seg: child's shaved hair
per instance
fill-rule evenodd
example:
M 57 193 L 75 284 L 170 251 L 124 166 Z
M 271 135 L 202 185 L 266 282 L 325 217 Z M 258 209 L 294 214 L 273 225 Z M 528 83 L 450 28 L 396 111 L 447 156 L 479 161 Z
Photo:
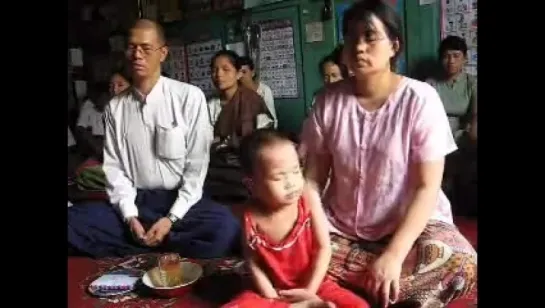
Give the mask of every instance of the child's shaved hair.
M 243 138 L 239 147 L 241 166 L 245 174 L 252 174 L 255 170 L 255 164 L 258 157 L 259 153 L 264 147 L 279 143 L 287 142 L 295 145 L 294 143 L 288 135 L 273 129 L 266 128 L 268 129 L 258 129 L 251 134 Z

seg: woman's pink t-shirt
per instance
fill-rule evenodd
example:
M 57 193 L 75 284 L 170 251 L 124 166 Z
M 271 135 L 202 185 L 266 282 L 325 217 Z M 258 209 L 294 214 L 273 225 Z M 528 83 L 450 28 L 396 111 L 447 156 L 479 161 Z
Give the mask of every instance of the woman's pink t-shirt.
M 348 236 L 371 240 L 376 240 L 393 233 L 400 223 L 412 199 L 409 171 L 415 163 L 438 160 L 457 149 L 443 105 L 436 90 L 427 83 L 404 77 L 395 91 L 389 97 L 382 107 L 372 112 L 366 111 L 358 102 L 353 89 L 353 79 L 349 79 L 330 85 L 317 96 L 315 105 L 303 128 L 301 149 L 304 155 L 329 155 L 332 163 L 331 181 L 324 195 L 324 203 L 329 220 L 333 228 Z M 450 202 L 441 190 L 431 218 L 452 224 L 452 216 Z

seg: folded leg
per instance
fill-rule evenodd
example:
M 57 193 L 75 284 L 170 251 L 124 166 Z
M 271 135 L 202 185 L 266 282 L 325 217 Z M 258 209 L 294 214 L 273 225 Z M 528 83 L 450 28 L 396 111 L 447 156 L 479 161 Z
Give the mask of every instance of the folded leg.
M 288 308 L 289 304 L 285 302 L 265 298 L 254 292 L 249 290 L 241 293 L 228 303 L 222 306 L 222 308 L 275 308 Z

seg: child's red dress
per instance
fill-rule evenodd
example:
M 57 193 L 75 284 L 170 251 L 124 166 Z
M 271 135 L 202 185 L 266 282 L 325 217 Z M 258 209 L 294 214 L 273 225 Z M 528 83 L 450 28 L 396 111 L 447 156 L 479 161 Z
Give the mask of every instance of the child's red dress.
M 253 222 L 249 212 L 244 212 L 245 235 L 250 248 L 255 254 L 261 267 L 265 272 L 276 290 L 287 290 L 305 287 L 312 272 L 314 266 L 313 262 L 317 248 L 311 225 L 311 219 L 310 210 L 302 197 L 298 204 L 298 217 L 292 230 L 281 242 L 275 243 L 258 229 Z M 326 277 L 319 288 L 317 294 L 322 300 L 331 302 L 340 308 L 365 308 L 370 307 L 366 301 L 338 285 Z M 248 290 L 238 295 L 230 302 L 222 307 L 228 308 L 281 307 L 289 307 L 289 303 L 278 300 L 266 299 L 254 291 Z

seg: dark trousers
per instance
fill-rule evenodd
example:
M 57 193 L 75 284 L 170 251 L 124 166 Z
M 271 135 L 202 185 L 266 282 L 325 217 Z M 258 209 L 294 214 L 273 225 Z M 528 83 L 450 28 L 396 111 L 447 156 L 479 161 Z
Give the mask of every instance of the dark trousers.
M 199 202 L 192 206 L 185 216 L 174 224 L 162 244 L 158 247 L 151 248 L 138 243 L 134 240 L 127 224 L 123 222 L 122 217 L 109 202 L 100 201 L 86 202 L 68 208 L 68 244 L 80 252 L 97 258 L 104 257 L 117 257 L 152 252 L 178 252 L 182 257 L 195 258 L 217 258 L 230 255 L 237 250 L 240 242 L 240 225 L 229 209 L 206 198 L 202 198 Z M 139 219 L 146 231 L 159 219 L 166 216 L 178 195 L 177 190 L 139 190 L 135 202 L 139 211 Z

